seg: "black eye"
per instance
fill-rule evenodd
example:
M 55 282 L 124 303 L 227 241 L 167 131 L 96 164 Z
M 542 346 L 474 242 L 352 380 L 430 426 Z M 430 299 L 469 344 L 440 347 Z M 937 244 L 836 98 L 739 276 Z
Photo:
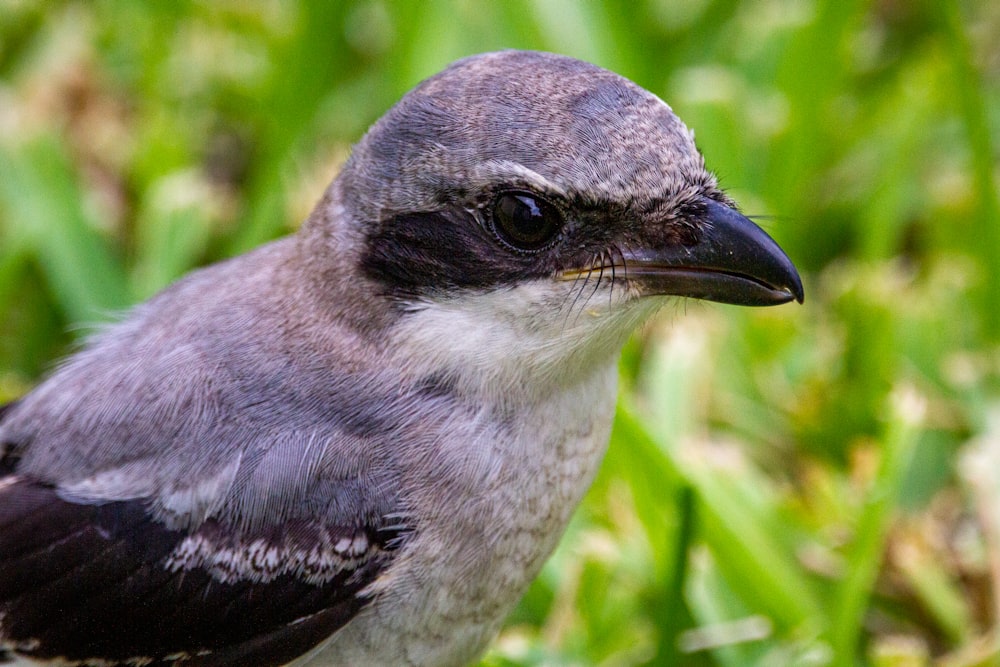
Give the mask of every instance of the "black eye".
M 556 207 L 544 200 L 526 192 L 505 192 L 496 197 L 492 205 L 491 219 L 493 230 L 500 240 L 515 250 L 531 252 L 541 250 L 554 239 L 561 229 L 563 220 L 560 212 Z

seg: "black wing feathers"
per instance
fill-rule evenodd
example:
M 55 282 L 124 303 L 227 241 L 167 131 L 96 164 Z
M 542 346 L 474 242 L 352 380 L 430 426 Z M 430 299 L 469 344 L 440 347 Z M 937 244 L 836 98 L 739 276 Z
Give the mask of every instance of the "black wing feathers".
M 0 478 L 0 662 L 5 648 L 39 659 L 63 658 L 72 661 L 108 664 L 146 658 L 154 664 L 215 665 L 279 665 L 301 655 L 346 623 L 370 600 L 359 593 L 381 573 L 399 542 L 399 532 L 368 530 L 362 534 L 371 547 L 341 571 L 335 569 L 320 580 L 307 581 L 285 570 L 261 578 L 231 577 L 225 581 L 197 563 L 187 568 L 171 564 L 170 557 L 189 535 L 169 529 L 151 518 L 142 501 L 109 502 L 98 506 L 64 501 L 52 487 L 13 477 Z M 266 539 L 293 539 L 276 527 Z M 357 534 L 360 529 L 344 527 L 342 534 Z M 225 527 L 214 525 L 211 532 L 218 535 Z

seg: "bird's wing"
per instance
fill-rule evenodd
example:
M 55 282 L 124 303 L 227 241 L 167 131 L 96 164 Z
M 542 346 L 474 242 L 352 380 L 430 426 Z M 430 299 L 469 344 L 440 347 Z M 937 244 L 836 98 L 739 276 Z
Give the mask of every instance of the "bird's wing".
M 61 659 L 70 664 L 169 664 L 177 662 L 187 665 L 282 664 L 305 652 L 345 624 L 371 600 L 364 590 L 385 570 L 407 531 L 377 516 L 333 511 L 304 512 L 269 522 L 238 523 L 222 514 L 211 515 L 191 527 L 172 527 L 162 521 L 153 498 L 99 501 L 75 498 L 58 485 L 18 471 L 18 443 L 0 443 L 0 659 L 5 650 L 37 659 Z M 354 496 L 348 480 L 326 479 L 321 497 L 312 493 L 305 501 L 336 504 L 338 496 Z

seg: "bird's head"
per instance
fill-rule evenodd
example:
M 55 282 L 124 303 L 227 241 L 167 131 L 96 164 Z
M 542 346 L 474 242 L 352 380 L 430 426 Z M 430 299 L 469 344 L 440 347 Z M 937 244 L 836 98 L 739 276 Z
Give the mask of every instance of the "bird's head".
M 622 77 L 593 65 L 553 54 L 507 51 L 465 58 L 416 87 L 372 127 L 354 151 L 326 203 L 339 214 L 321 216 L 328 240 L 348 246 L 362 276 L 402 314 L 406 344 L 440 351 L 438 362 L 489 371 L 502 364 L 552 374 L 551 367 L 581 353 L 615 353 L 631 330 L 670 295 L 745 305 L 771 305 L 804 298 L 801 281 L 790 260 L 767 234 L 740 213 L 707 170 L 690 132 L 665 102 Z

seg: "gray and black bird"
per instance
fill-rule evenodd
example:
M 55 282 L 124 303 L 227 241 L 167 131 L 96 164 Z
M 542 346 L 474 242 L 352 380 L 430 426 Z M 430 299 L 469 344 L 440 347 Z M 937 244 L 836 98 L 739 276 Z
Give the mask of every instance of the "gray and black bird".
M 771 238 L 740 213 L 706 168 L 689 131 L 662 100 L 612 72 L 564 56 L 511 50 L 466 58 L 418 85 L 369 130 L 297 234 L 190 274 L 99 333 L 30 393 L 0 411 L 0 652 L 15 661 L 78 665 L 463 665 L 479 656 L 550 553 L 603 458 L 615 406 L 617 358 L 629 333 L 675 295 L 754 307 L 803 300 L 803 286 L 792 263 Z

